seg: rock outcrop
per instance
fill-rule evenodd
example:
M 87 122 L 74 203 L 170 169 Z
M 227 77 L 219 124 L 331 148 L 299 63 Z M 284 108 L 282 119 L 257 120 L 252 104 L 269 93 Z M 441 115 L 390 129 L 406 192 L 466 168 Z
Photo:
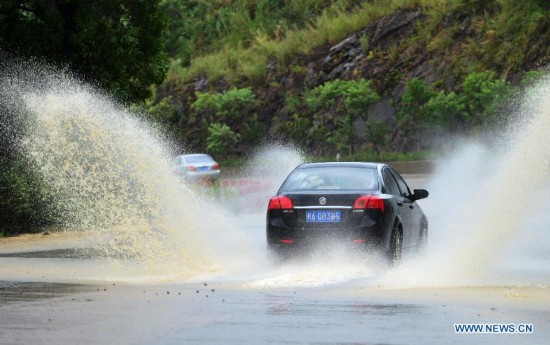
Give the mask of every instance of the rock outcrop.
M 267 62 L 265 80 L 260 83 L 250 83 L 245 79 L 232 83 L 240 87 L 252 85 L 258 102 L 255 112 L 270 137 L 281 137 L 282 125 L 290 115 L 285 99 L 289 96 L 302 95 L 305 89 L 310 89 L 334 79 L 356 79 L 363 78 L 371 81 L 373 87 L 381 97 L 378 103 L 371 106 L 369 110 L 369 121 L 384 123 L 393 128 L 396 122 L 396 107 L 404 91 L 406 82 L 415 76 L 429 84 L 438 82 L 441 88 L 451 91 L 457 84 L 456 76 L 449 72 L 448 62 L 460 47 L 461 42 L 467 39 L 478 39 L 476 30 L 471 29 L 472 23 L 458 14 L 450 14 L 438 24 L 442 30 L 447 26 L 460 24 L 462 29 L 454 33 L 450 44 L 442 49 L 427 49 L 425 42 L 419 42 L 418 24 L 427 17 L 420 8 L 398 10 L 387 16 L 382 17 L 366 27 L 349 35 L 336 44 L 318 46 L 307 55 L 296 56 L 282 67 L 275 59 Z M 223 80 L 211 81 L 202 76 L 184 83 L 168 82 L 158 89 L 157 96 L 158 100 L 169 96 L 178 118 L 178 126 L 183 127 L 189 145 L 199 147 L 203 144 L 193 132 L 201 126 L 201 119 L 194 117 L 190 107 L 197 91 L 224 91 L 230 87 Z M 365 122 L 359 118 L 355 123 L 355 131 L 360 139 L 366 137 Z M 391 140 L 399 139 L 399 132 L 390 134 Z M 400 143 L 398 149 L 406 149 L 406 143 Z M 535 62 L 545 58 L 532 58 Z M 307 144 L 315 149 L 315 143 Z M 244 118 L 253 114 L 242 114 Z M 292 69 L 287 66 L 301 67 Z

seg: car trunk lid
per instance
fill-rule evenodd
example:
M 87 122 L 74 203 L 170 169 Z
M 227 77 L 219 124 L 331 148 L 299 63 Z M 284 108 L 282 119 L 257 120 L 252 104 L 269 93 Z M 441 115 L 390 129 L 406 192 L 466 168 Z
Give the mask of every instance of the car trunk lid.
M 315 191 L 311 192 L 289 193 L 281 194 L 287 197 L 292 201 L 293 209 L 283 212 L 284 220 L 287 226 L 307 228 L 340 228 L 358 226 L 364 213 L 353 208 L 355 202 L 359 197 L 368 194 L 364 192 L 352 191 L 345 193 L 341 191 L 337 193 L 328 191 Z

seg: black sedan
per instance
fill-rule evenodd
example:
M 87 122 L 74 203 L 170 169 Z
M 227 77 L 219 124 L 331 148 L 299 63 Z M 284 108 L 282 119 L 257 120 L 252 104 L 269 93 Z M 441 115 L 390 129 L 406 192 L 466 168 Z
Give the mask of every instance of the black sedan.
M 266 234 L 268 246 L 278 253 L 286 252 L 315 243 L 319 240 L 338 241 L 348 243 L 353 246 L 363 246 L 381 251 L 394 264 L 400 261 L 402 251 L 406 249 L 420 249 L 427 243 L 428 229 L 428 221 L 422 210 L 416 201 L 428 197 L 428 191 L 416 188 L 413 194 L 398 172 L 389 165 L 377 163 L 355 163 L 333 162 L 303 164 L 294 169 L 281 186 L 276 196 L 271 198 L 268 205 Z

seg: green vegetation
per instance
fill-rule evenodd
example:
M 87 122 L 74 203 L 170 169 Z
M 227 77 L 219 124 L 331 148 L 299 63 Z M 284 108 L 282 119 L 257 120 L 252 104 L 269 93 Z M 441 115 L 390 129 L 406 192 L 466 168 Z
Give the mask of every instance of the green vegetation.
M 242 147 L 260 141 L 263 135 L 250 136 L 259 132 L 277 138 L 285 138 L 307 149 L 323 154 L 338 152 L 354 153 L 358 147 L 376 152 L 422 150 L 426 148 L 422 138 L 434 128 L 469 133 L 500 121 L 502 105 L 527 70 L 530 63 L 550 53 L 546 43 L 550 38 L 549 4 L 545 1 L 531 0 L 521 3 L 510 0 L 483 1 L 457 0 L 322 1 L 318 2 L 306 0 L 276 2 L 267 0 L 234 0 L 229 3 L 220 1 L 205 2 L 197 0 L 182 4 L 172 0 L 164 3 L 169 17 L 177 16 L 186 20 L 171 21 L 167 44 L 173 61 L 166 82 L 171 85 L 189 85 L 197 76 L 207 77 L 210 92 L 189 98 L 179 111 L 189 119 L 202 118 L 204 123 L 182 119 L 171 121 L 172 126 L 186 124 L 184 136 L 207 138 L 207 126 L 213 122 L 225 123 L 242 138 L 241 149 L 236 147 L 232 154 L 243 152 Z M 308 77 L 311 71 L 305 62 L 316 57 L 319 46 L 327 55 L 328 47 L 357 32 L 357 45 L 363 52 L 363 59 L 381 67 L 383 61 L 396 66 L 369 85 L 373 92 L 386 100 L 394 110 L 393 120 L 372 121 L 368 115 L 368 105 L 377 102 L 378 98 L 367 99 L 363 110 L 348 109 L 341 88 L 347 83 L 361 83 L 361 70 L 356 70 L 349 80 L 324 80 L 322 85 L 308 85 L 307 80 L 300 86 L 287 89 L 278 80 L 289 75 Z M 384 16 L 393 14 L 400 10 L 421 12 L 421 18 L 415 21 L 408 37 L 377 47 L 371 36 L 360 30 Z M 220 115 L 220 109 L 208 102 L 220 103 L 223 94 L 234 89 L 249 89 L 254 98 L 234 116 Z M 410 61 L 424 54 L 442 67 L 428 84 L 411 73 Z M 270 103 L 275 103 L 280 107 L 268 113 Z M 193 145 L 206 148 L 204 140 Z M 358 134 L 357 129 L 362 122 L 366 125 Z M 188 127 L 201 127 L 193 133 Z
M 248 148 L 268 140 L 290 141 L 323 160 L 333 160 L 338 152 L 343 160 L 369 160 L 388 161 L 432 158 L 427 137 L 439 131 L 467 135 L 507 120 L 503 110 L 520 90 L 543 73 L 536 71 L 550 62 L 550 3 L 546 0 L 483 0 L 188 0 L 101 0 L 90 2 L 79 0 L 38 1 L 6 0 L 0 6 L 0 51 L 2 55 L 33 57 L 64 68 L 145 112 L 187 147 L 212 153 L 226 165 L 241 164 Z M 37 175 L 10 150 L 17 121 L 0 119 L 0 188 L 2 192 L 0 222 L 2 235 L 55 223 L 55 218 L 47 208 L 46 189 Z M 393 26 L 383 36 L 374 36 L 413 13 L 415 19 L 394 38 L 393 32 L 402 30 Z M 349 37 L 353 42 L 347 51 L 331 52 L 330 47 Z M 349 68 L 349 73 L 331 71 Z
M 508 96 L 514 91 L 511 85 L 505 81 L 495 78 L 495 73 L 490 71 L 467 74 L 456 94 L 453 90 L 447 94 L 443 91 L 435 92 L 418 78 L 411 79 L 408 84 L 401 100 L 402 105 L 400 109 L 398 120 L 401 126 L 409 128 L 411 132 L 418 132 L 420 126 L 438 125 L 456 130 L 465 129 L 473 129 L 494 123 L 497 119 L 498 111 L 505 102 L 504 98 Z
M 417 78 L 411 79 L 408 83 L 401 99 L 401 105 L 397 119 L 398 126 L 402 132 L 403 140 L 419 141 L 424 130 L 436 127 L 442 127 L 457 133 L 463 133 L 474 132 L 485 127 L 496 125 L 505 120 L 507 100 L 520 93 L 518 87 L 496 77 L 494 71 L 478 72 L 467 74 L 457 90 L 449 92 L 433 89 Z
M 97 1 L 65 0 L 48 1 L 34 0 L 3 0 L 0 6 L 0 50 L 21 56 L 37 58 L 61 66 L 68 66 L 71 71 L 88 81 L 98 85 L 125 100 L 136 101 L 150 96 L 149 85 L 163 82 L 167 69 L 167 56 L 163 49 L 162 36 L 166 26 L 166 17 L 159 5 L 160 0 L 101 0 Z
M 367 122 L 367 128 L 370 129 L 368 125 L 368 106 L 378 100 L 379 96 L 370 88 L 370 83 L 363 79 L 357 81 L 353 81 L 334 80 L 317 87 L 305 95 L 305 101 L 310 110 L 317 113 L 323 114 L 329 112 L 335 119 L 334 128 L 329 134 L 327 141 L 341 151 L 348 148 L 350 156 L 354 154 L 354 146 L 356 142 L 356 137 L 354 125 L 355 121 L 360 118 Z M 371 134 L 371 142 L 378 153 L 378 146 Z
M 498 71 L 505 77 L 512 73 L 520 73 L 524 65 L 533 56 L 545 51 L 548 52 L 548 34 L 550 27 L 550 2 L 543 0 L 516 1 L 512 0 L 480 1 L 462 0 L 463 4 L 461 10 L 472 12 L 476 15 L 473 18 L 479 28 L 480 39 L 469 41 L 462 54 L 459 54 L 458 59 L 462 62 L 472 65 L 472 70 L 481 72 L 487 69 Z
M 394 12 L 399 9 L 421 8 L 426 15 L 425 19 L 417 24 L 416 34 L 408 39 L 408 46 L 423 45 L 427 51 L 443 51 L 452 47 L 460 33 L 461 27 L 459 22 L 442 28 L 441 22 L 450 16 L 467 17 L 465 24 L 471 25 L 477 38 L 463 41 L 460 48 L 450 56 L 453 72 L 470 71 L 481 71 L 488 68 L 504 74 L 519 72 L 528 57 L 547 48 L 545 42 L 537 33 L 547 33 L 550 25 L 548 1 L 542 0 L 530 0 L 523 2 L 508 0 L 484 1 L 459 0 L 455 1 L 447 0 L 440 1 L 428 0 L 321 1 L 317 2 L 305 0 L 282 2 L 264 0 L 250 1 L 232 1 L 231 7 L 221 7 L 219 1 L 213 1 L 206 5 L 200 1 L 192 1 L 175 11 L 172 3 L 170 13 L 183 13 L 193 7 L 185 21 L 176 21 L 187 27 L 171 28 L 169 37 L 178 36 L 181 47 L 192 50 L 192 54 L 176 53 L 180 48 L 169 49 L 173 57 L 168 79 L 184 81 L 201 74 L 207 75 L 212 81 L 221 78 L 230 81 L 238 81 L 242 76 L 253 82 L 261 80 L 264 76 L 266 63 L 272 57 L 284 66 L 297 55 L 308 54 L 316 47 L 326 43 L 334 44 L 349 34 L 364 27 L 380 17 Z M 368 37 L 361 37 L 361 47 L 368 47 Z M 392 47 L 391 56 L 398 57 L 396 48 Z M 207 11 L 211 15 L 199 17 Z M 187 40 L 183 33 L 190 36 Z M 179 41 L 173 38 L 171 42 Z
M 257 116 L 250 113 L 254 110 L 255 102 L 255 96 L 252 92 L 251 88 L 246 88 L 240 89 L 234 88 L 222 93 L 196 93 L 196 100 L 192 103 L 191 108 L 201 120 L 198 128 L 207 129 L 206 147 L 208 151 L 214 154 L 234 154 L 238 152 L 237 146 L 241 141 L 241 134 L 234 132 L 232 128 L 242 127 L 242 135 L 245 144 L 257 141 L 256 135 L 261 135 L 261 127 L 258 122 Z
M 299 0 L 287 1 L 265 0 L 234 0 L 229 2 L 221 0 L 192 0 L 188 1 L 166 0 L 161 5 L 169 17 L 169 30 L 165 40 L 166 50 L 178 65 L 188 66 L 193 58 L 228 47 L 234 48 L 250 46 L 255 40 L 257 36 L 265 36 L 276 41 L 283 40 L 289 30 L 305 27 L 316 16 L 329 7 L 336 6 L 343 8 L 348 8 L 359 1 L 342 0 L 336 1 L 320 0 Z
M 283 24 L 292 17 L 283 17 L 275 26 L 276 30 L 255 29 L 253 22 L 248 20 L 250 30 L 227 30 L 227 39 L 222 39 L 218 42 L 238 42 L 238 44 L 228 44 L 214 43 L 210 52 L 206 49 L 189 61 L 178 59 L 173 60 L 168 76 L 168 80 L 187 80 L 198 75 L 204 74 L 213 80 L 220 78 L 228 80 L 238 80 L 242 76 L 254 82 L 260 80 L 264 77 L 266 63 L 270 58 L 274 58 L 281 63 L 287 62 L 297 55 L 310 53 L 312 49 L 326 43 L 334 44 L 351 32 L 361 29 L 381 16 L 386 15 L 400 8 L 407 8 L 432 4 L 438 2 L 432 0 L 346 1 L 316 1 L 299 0 L 282 2 L 272 1 L 288 8 L 295 9 L 297 13 L 308 13 L 307 20 L 299 20 L 292 25 Z M 237 5 L 243 1 L 235 1 L 236 17 L 247 17 L 246 13 Z M 239 33 L 248 33 L 241 40 L 229 39 Z M 266 2 L 257 0 L 256 5 Z M 215 27 L 223 24 L 214 22 Z
M 168 97 L 163 99 L 159 102 L 155 104 L 151 99 L 145 100 L 144 104 L 140 107 L 134 104 L 132 110 L 137 111 L 145 111 L 154 121 L 167 123 L 171 123 L 176 119 L 176 115 L 174 110 L 170 103 L 170 97 Z
M 406 88 L 401 98 L 401 107 L 397 115 L 397 119 L 398 125 L 402 132 L 402 134 L 406 139 L 418 140 L 420 135 L 422 134 L 421 129 L 430 122 L 430 114 L 425 111 L 426 105 L 434 93 L 428 88 L 424 82 L 417 78 L 412 78 L 407 84 Z
M 255 97 L 250 87 L 241 89 L 234 88 L 222 93 L 197 93 L 195 102 L 191 105 L 192 109 L 202 114 L 203 119 L 206 121 L 226 121 L 230 123 L 233 123 L 240 120 L 240 115 L 243 113 L 248 113 L 253 109 L 255 102 Z
M 223 156 L 230 152 L 230 148 L 238 142 L 240 138 L 240 135 L 234 133 L 229 126 L 219 123 L 212 123 L 208 128 L 207 148 L 209 152 Z
M 24 232 L 34 232 L 42 230 L 46 226 L 56 224 L 56 220 L 50 209 L 48 208 L 51 203 L 47 196 L 47 187 L 28 164 L 21 160 L 10 161 L 0 158 L 0 204 L 0 225 L 3 234 L 8 235 Z
M 385 152 L 375 153 L 377 152 L 367 150 L 350 155 L 344 155 L 340 156 L 340 161 L 345 162 L 386 162 L 409 161 L 428 160 L 436 158 L 433 152 L 429 151 L 414 151 L 405 153 L 397 152 Z M 334 156 L 308 156 L 305 161 L 312 162 L 328 162 L 335 161 L 336 157 Z

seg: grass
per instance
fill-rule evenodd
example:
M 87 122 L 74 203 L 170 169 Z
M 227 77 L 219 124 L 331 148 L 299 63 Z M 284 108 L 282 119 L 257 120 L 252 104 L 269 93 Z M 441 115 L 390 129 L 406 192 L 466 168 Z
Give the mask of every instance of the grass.
M 401 54 L 402 48 L 397 43 L 390 45 L 387 50 L 387 56 L 390 61 L 396 61 L 399 57 L 400 52 Z
M 313 23 L 302 29 L 288 30 L 284 38 L 276 39 L 264 33 L 258 32 L 248 47 L 226 45 L 216 52 L 194 58 L 189 67 L 183 69 L 177 60 L 173 60 L 167 79 L 185 81 L 200 75 L 205 75 L 213 81 L 221 78 L 237 80 L 241 77 L 245 77 L 250 80 L 260 80 L 264 77 L 266 64 L 269 58 L 274 58 L 284 66 L 297 54 L 309 54 L 313 48 L 325 44 L 335 44 L 349 34 L 363 28 L 375 20 L 396 10 L 404 8 L 423 7 L 430 15 L 435 16 L 434 21 L 451 8 L 449 4 L 453 1 L 419 0 L 374 0 L 360 4 L 350 12 L 346 8 L 336 7 L 330 8 L 317 17 Z
M 537 36 L 536 32 L 545 32 L 549 19 L 548 11 L 538 8 L 534 1 L 530 0 L 523 6 L 511 0 L 498 0 L 492 6 L 497 11 L 483 11 L 457 0 L 375 0 L 362 2 L 354 7 L 342 5 L 342 1 L 327 7 L 308 24 L 299 28 L 286 25 L 284 32 L 274 35 L 263 30 L 257 30 L 252 37 L 243 44 L 226 42 L 221 48 L 193 58 L 189 67 L 183 67 L 181 61 L 177 59 L 172 61 L 167 80 L 175 80 L 184 82 L 200 75 L 204 75 L 213 80 L 223 79 L 231 84 L 246 80 L 253 84 L 260 83 L 264 80 L 268 60 L 275 59 L 281 68 L 292 71 L 294 56 L 311 54 L 313 48 L 326 44 L 333 45 L 348 35 L 361 29 L 381 17 L 394 12 L 398 9 L 421 8 L 426 17 L 415 24 L 415 33 L 407 39 L 406 44 L 410 46 L 419 46 L 430 52 L 447 54 L 449 72 L 457 77 L 475 71 L 486 69 L 501 71 L 505 77 L 509 71 L 517 71 L 531 51 L 537 49 L 545 39 Z M 446 28 L 444 18 L 453 12 L 457 14 L 470 13 L 471 27 L 482 38 L 466 37 L 462 39 L 455 37 L 461 31 L 458 22 Z M 398 58 L 399 52 L 398 46 L 391 46 L 387 52 L 381 52 L 391 60 Z M 361 37 L 360 41 L 367 57 L 375 54 L 367 51 L 369 43 L 367 37 Z M 450 48 L 454 50 L 444 52 Z
M 274 60 L 283 72 L 288 71 L 303 76 L 308 72 L 304 60 L 296 56 L 310 54 L 315 47 L 335 44 L 352 33 L 364 28 L 382 16 L 392 13 L 399 9 L 420 8 L 424 16 L 415 23 L 413 33 L 405 40 L 391 44 L 384 50 L 375 49 L 369 50 L 368 36 L 359 36 L 359 44 L 365 52 L 365 59 L 383 58 L 394 62 L 403 59 L 403 55 L 420 51 L 428 51 L 435 62 L 443 58 L 445 70 L 431 86 L 436 89 L 447 88 L 447 80 L 458 82 L 468 73 L 494 70 L 501 78 L 521 76 L 520 72 L 531 52 L 538 53 L 548 51 L 543 47 L 549 40 L 549 12 L 535 7 L 536 0 L 527 0 L 521 3 L 510 0 L 497 0 L 491 4 L 491 10 L 480 10 L 482 2 L 469 1 L 469 5 L 463 0 L 372 0 L 363 2 L 353 8 L 331 7 L 325 10 L 309 24 L 299 28 L 287 29 L 275 36 L 260 30 L 245 44 L 225 44 L 218 51 L 194 58 L 189 67 L 184 68 L 179 60 L 174 60 L 168 79 L 184 82 L 198 75 L 207 75 L 211 80 L 224 79 L 227 84 L 254 85 L 264 83 L 267 62 Z M 371 153 L 363 153 L 341 159 L 354 160 L 374 160 L 393 161 L 414 160 L 430 158 L 429 154 L 420 152 L 404 153 L 385 152 L 378 156 Z M 397 84 L 408 79 L 406 71 L 394 69 L 382 77 L 387 84 Z M 228 158 L 224 166 L 239 166 L 245 161 Z M 289 107 L 289 115 L 300 110 L 298 106 Z M 333 160 L 333 157 L 325 157 L 320 160 Z
M 429 52 L 440 51 L 445 51 L 447 48 L 452 46 L 454 41 L 453 36 L 455 32 L 459 29 L 458 26 L 454 26 L 443 30 L 438 33 L 428 42 L 426 47 Z
M 368 36 L 364 33 L 359 37 L 360 46 L 363 52 L 369 51 L 368 50 L 370 44 Z

